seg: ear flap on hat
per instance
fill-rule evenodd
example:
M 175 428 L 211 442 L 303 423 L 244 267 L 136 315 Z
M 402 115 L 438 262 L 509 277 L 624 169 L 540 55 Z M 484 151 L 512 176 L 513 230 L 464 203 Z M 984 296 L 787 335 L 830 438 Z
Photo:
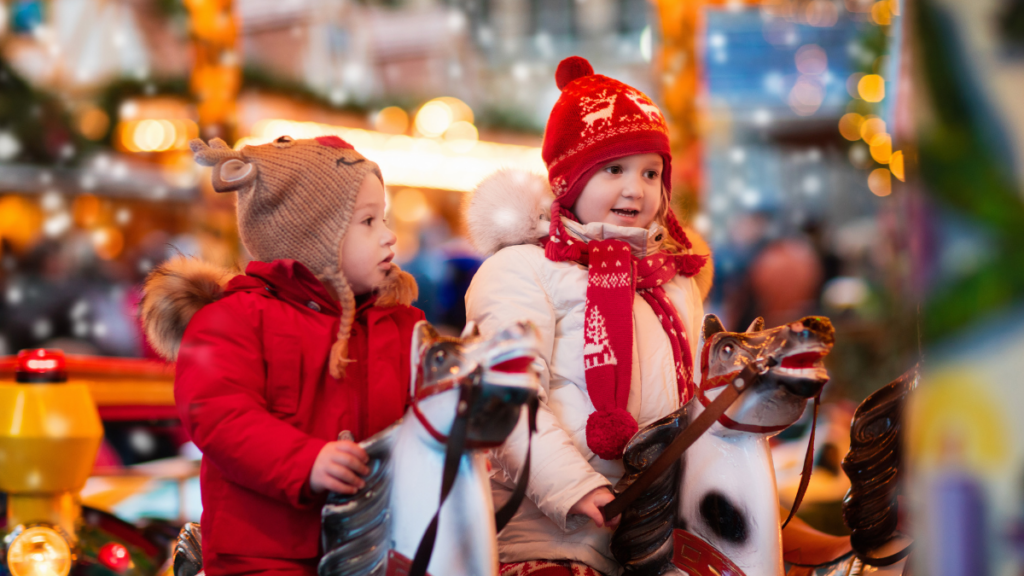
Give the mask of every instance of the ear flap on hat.
M 229 192 L 236 191 L 250 184 L 256 177 L 258 173 L 257 167 L 238 158 L 230 158 L 219 161 L 213 168 L 212 175 L 212 183 L 216 192 Z

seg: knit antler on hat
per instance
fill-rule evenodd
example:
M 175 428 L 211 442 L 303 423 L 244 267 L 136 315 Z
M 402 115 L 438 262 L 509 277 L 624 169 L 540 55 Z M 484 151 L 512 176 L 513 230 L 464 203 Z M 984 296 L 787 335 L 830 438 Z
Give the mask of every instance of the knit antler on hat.
M 196 138 L 189 142 L 189 147 L 193 151 L 196 162 L 204 166 L 214 166 L 220 161 L 233 158 L 238 159 L 242 158 L 241 152 L 231 149 L 222 139 L 216 138 L 210 140 L 209 146 L 200 139 Z

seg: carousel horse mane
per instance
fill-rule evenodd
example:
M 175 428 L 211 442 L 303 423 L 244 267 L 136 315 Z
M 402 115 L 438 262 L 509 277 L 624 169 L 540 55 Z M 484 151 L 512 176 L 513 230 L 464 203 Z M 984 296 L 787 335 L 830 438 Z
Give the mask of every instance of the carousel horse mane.
M 843 504 L 843 520 L 851 530 L 851 544 L 858 556 L 864 557 L 892 539 L 897 528 L 899 512 L 898 485 L 902 475 L 900 468 L 902 452 L 903 414 L 907 398 L 919 381 L 916 367 L 870 395 L 856 410 L 851 428 L 851 447 L 841 466 L 851 481 L 851 486 Z
M 671 554 L 671 533 L 676 528 L 686 528 L 679 516 L 676 495 L 679 488 L 683 459 L 679 459 L 638 498 L 622 514 L 619 527 L 613 535 L 611 545 L 613 556 L 619 559 L 627 573 L 640 571 L 644 568 L 663 565 L 666 556 Z M 620 492 L 628 486 L 661 455 L 662 451 L 687 427 L 689 420 L 685 406 L 644 428 L 627 445 L 623 459 L 625 473 L 616 487 L 616 492 Z
M 322 558 L 317 571 L 322 575 L 344 574 L 354 576 L 378 576 L 384 574 L 391 537 L 389 505 L 392 482 L 390 471 L 392 445 L 398 424 L 397 423 L 360 443 L 370 459 L 368 465 L 370 472 L 364 479 L 366 486 L 353 496 L 331 492 L 322 511 L 322 549 L 328 551 Z

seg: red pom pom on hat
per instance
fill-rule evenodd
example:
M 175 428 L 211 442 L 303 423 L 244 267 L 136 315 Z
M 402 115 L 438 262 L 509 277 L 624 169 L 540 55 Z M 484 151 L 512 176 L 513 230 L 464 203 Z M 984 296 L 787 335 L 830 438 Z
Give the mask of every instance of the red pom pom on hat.
M 562 91 L 571 82 L 579 78 L 589 76 L 594 74 L 594 70 L 591 64 L 584 58 L 577 56 L 571 56 L 561 61 L 558 66 L 555 74 L 557 87 Z
M 598 410 L 589 415 L 586 426 L 586 438 L 588 448 L 602 459 L 613 460 L 622 458 L 625 448 L 629 441 L 638 431 L 638 424 L 629 412 L 623 409 L 616 408 L 608 411 Z

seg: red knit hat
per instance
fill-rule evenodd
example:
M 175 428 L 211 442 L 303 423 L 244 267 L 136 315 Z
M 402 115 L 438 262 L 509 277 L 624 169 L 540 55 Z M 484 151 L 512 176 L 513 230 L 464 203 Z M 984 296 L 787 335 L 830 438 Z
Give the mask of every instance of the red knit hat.
M 664 164 L 662 174 L 666 204 L 671 198 L 671 154 L 666 122 L 660 110 L 645 94 L 617 80 L 595 73 L 589 61 L 574 55 L 561 61 L 556 72 L 556 84 L 562 92 L 549 117 L 542 146 L 542 156 L 547 166 L 551 188 L 556 198 L 551 207 L 551 226 L 545 256 L 554 261 L 577 260 L 584 250 L 582 245 L 567 236 L 560 218 L 562 214 L 572 217 L 568 210 L 575 202 L 596 169 L 614 159 L 637 154 L 656 153 L 662 156 Z M 688 249 L 692 246 L 670 208 L 667 212 L 666 226 L 670 235 Z

